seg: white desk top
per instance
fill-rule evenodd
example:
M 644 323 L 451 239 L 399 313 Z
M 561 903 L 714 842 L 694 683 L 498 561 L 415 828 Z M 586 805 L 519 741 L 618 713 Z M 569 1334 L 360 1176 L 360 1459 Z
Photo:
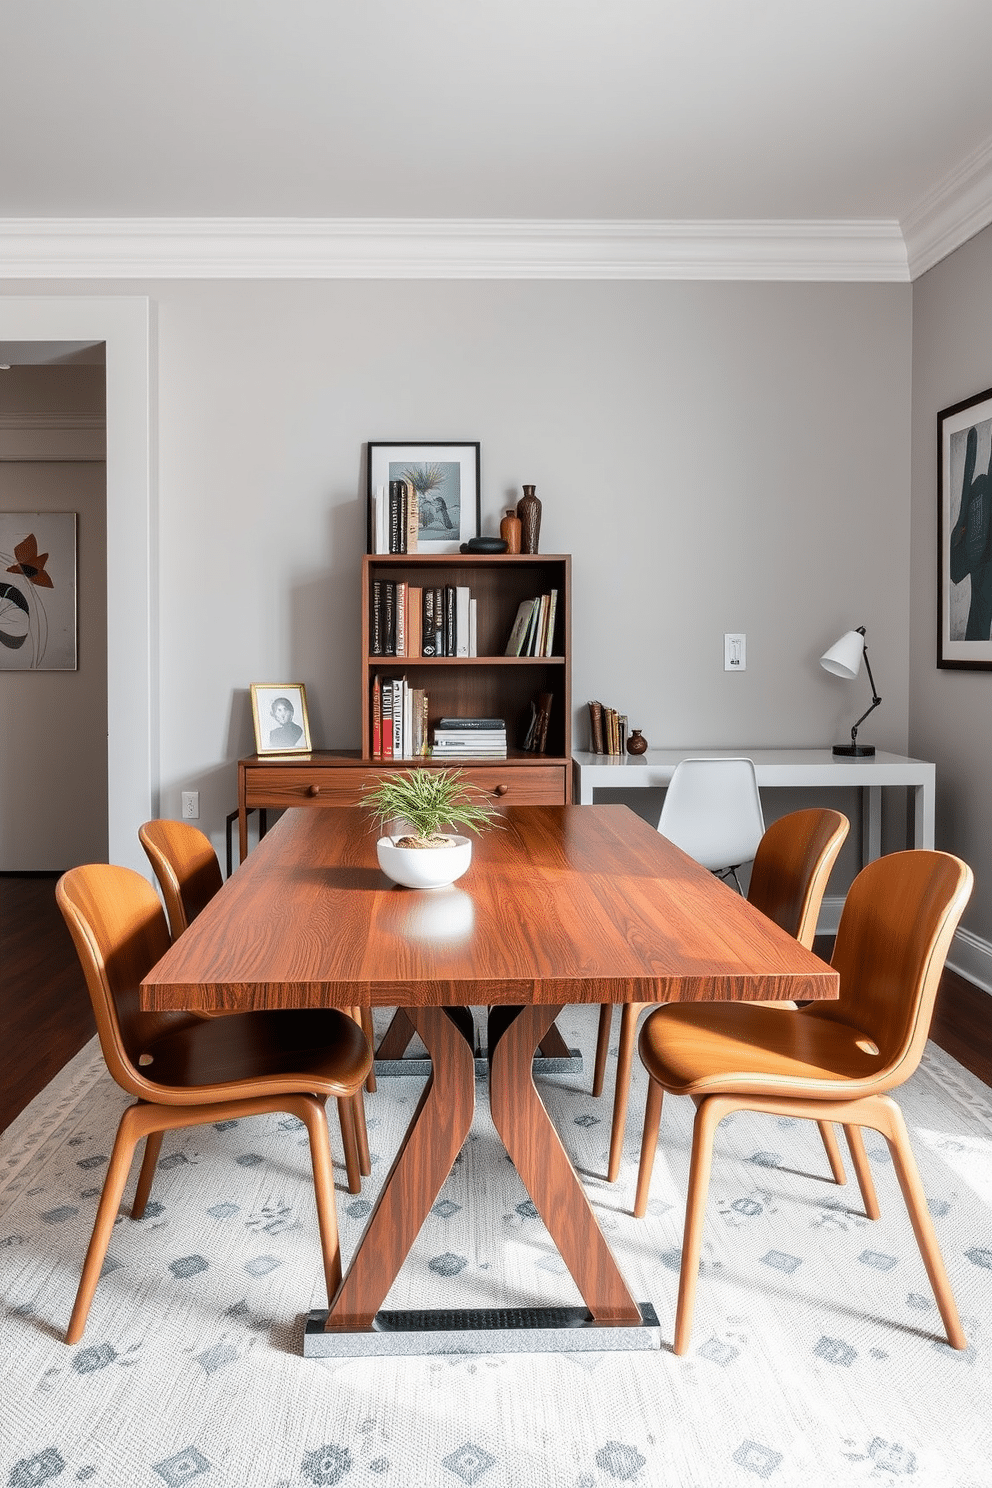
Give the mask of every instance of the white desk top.
M 759 785 L 772 786 L 822 785 L 835 786 L 847 783 L 854 786 L 909 785 L 933 784 L 935 771 L 933 763 L 883 751 L 865 759 L 835 756 L 830 749 L 757 749 L 742 747 L 718 749 L 651 749 L 639 756 L 609 756 L 583 751 L 573 753 L 573 761 L 581 773 L 595 779 L 597 785 L 624 788 L 666 784 L 677 763 L 686 758 L 748 757 L 754 762 Z

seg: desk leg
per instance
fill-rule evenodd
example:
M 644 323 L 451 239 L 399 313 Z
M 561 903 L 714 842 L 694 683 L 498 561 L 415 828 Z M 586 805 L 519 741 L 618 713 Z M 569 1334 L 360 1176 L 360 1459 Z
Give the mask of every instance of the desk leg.
M 863 866 L 876 860 L 881 854 L 881 786 L 867 786 L 862 788 L 862 812 Z
M 522 1180 L 594 1319 L 601 1322 L 639 1323 L 642 1315 L 626 1286 L 576 1174 L 534 1084 L 532 1072 L 536 1049 L 563 1008 L 559 1007 L 527 1005 L 513 1017 L 510 1009 L 500 1010 L 511 1018 L 499 1032 L 494 1018 L 490 1025 L 490 1098 L 493 1121 Z
M 441 1008 L 410 1008 L 405 1010 L 432 1058 L 432 1070 L 410 1126 L 371 1215 L 358 1248 L 328 1314 L 325 1331 L 369 1329 L 441 1189 L 468 1134 L 473 1119 L 475 1092 L 474 1052 L 454 1022 Z

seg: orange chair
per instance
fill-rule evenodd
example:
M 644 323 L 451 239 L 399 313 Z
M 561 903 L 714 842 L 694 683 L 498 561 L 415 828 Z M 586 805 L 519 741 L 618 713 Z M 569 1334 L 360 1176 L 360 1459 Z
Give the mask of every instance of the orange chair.
M 831 960 L 840 977 L 840 1000 L 811 1003 L 790 1011 L 748 1003 L 668 1004 L 653 1011 L 640 1031 L 639 1052 L 650 1079 L 634 1214 L 645 1214 L 664 1093 L 689 1095 L 696 1105 L 673 1351 L 684 1354 L 689 1344 L 714 1133 L 723 1116 L 739 1108 L 844 1125 L 867 1216 L 876 1220 L 879 1208 L 859 1127 L 877 1129 L 887 1142 L 949 1342 L 959 1350 L 967 1347 L 900 1109 L 887 1093 L 915 1072 L 927 1040 L 934 1001 L 952 937 L 971 892 L 973 876 L 966 864 L 948 854 L 919 850 L 888 855 L 865 866 L 848 892 Z
M 209 838 L 199 829 L 187 822 L 156 818 L 139 827 L 139 839 L 152 867 L 161 890 L 174 941 L 181 935 L 222 886 L 223 881 L 219 861 Z M 360 1193 L 361 1176 L 369 1176 L 371 1168 L 363 1099 L 359 1092 L 350 1102 L 338 1102 L 350 1192 Z M 371 1009 L 350 1010 L 360 1023 L 371 1044 L 373 1034 Z M 367 1085 L 374 1090 L 374 1078 L 370 1069 Z
M 143 876 L 126 868 L 102 864 L 74 868 L 60 878 L 55 895 L 75 944 L 89 990 L 104 1058 L 112 1077 L 136 1102 L 125 1110 L 120 1121 L 66 1337 L 70 1344 L 81 1339 L 137 1145 L 145 1138 L 145 1148 L 131 1213 L 140 1220 L 148 1199 L 164 1131 L 273 1111 L 289 1112 L 305 1123 L 309 1135 L 324 1271 L 330 1302 L 342 1278 L 325 1103 L 328 1096 L 346 1102 L 359 1090 L 371 1064 L 371 1049 L 357 1022 L 345 1013 L 327 1009 L 237 1014 L 207 1020 L 190 1013 L 147 1013 L 138 1006 L 138 985 L 169 947 L 169 933 L 158 895 Z
M 827 881 L 850 827 L 847 818 L 835 810 L 813 808 L 794 812 L 775 821 L 763 832 L 754 858 L 747 896 L 749 902 L 808 948 L 812 946 Z M 620 1169 L 634 1053 L 637 1019 L 649 1004 L 633 1003 L 622 1006 L 608 1174 L 608 1181 L 616 1182 Z M 592 1094 L 601 1093 L 610 1033 L 612 1004 L 601 1009 Z M 820 1129 L 836 1180 L 844 1182 L 843 1167 L 833 1130 L 825 1122 Z

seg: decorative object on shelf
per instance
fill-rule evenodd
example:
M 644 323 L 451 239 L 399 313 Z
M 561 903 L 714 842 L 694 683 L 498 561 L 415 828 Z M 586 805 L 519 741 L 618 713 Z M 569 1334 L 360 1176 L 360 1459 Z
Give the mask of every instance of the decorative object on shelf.
M 859 675 L 863 657 L 872 693 L 872 701 L 869 707 L 857 720 L 851 729 L 851 745 L 835 745 L 832 752 L 838 756 L 863 758 L 875 755 L 874 745 L 858 745 L 857 740 L 858 727 L 881 702 L 874 681 L 868 659 L 865 627 L 861 626 L 844 634 L 821 658 L 821 666 L 829 672 L 848 680 L 853 680 Z
M 310 754 L 311 744 L 305 690 L 303 683 L 281 684 L 254 684 L 250 687 L 256 752 L 261 755 Z
M 626 747 L 628 755 L 636 756 L 645 753 L 648 748 L 648 742 L 642 733 L 640 729 L 632 729 Z
M 476 537 L 461 545 L 460 552 L 464 554 L 484 554 L 493 555 L 507 552 L 507 542 L 501 537 Z
M 45 512 L 37 513 L 0 513 L 0 670 L 77 670 L 76 545 L 76 514 L 71 512 Z
M 415 494 L 418 517 L 415 542 L 417 553 L 458 553 L 460 544 L 477 536 L 481 524 L 480 449 L 479 442 L 369 442 L 367 448 L 367 549 L 369 553 L 410 552 L 405 529 L 396 539 L 400 546 L 390 542 L 388 515 L 390 511 L 389 494 L 391 484 L 405 483 Z
M 992 388 L 947 408 L 938 414 L 938 668 L 992 670 Z
M 522 523 L 515 510 L 511 508 L 506 510 L 505 514 L 500 523 L 500 534 L 506 545 L 506 551 L 512 554 L 519 554 L 521 550 L 522 532 Z
M 537 554 L 539 550 L 539 543 L 542 509 L 541 500 L 535 495 L 535 485 L 523 485 L 523 495 L 517 503 L 516 514 L 521 522 L 521 551 L 526 554 Z
M 471 859 L 471 839 L 445 830 L 459 827 L 477 833 L 493 825 L 497 812 L 483 791 L 466 780 L 458 770 L 417 770 L 383 777 L 367 790 L 362 804 L 380 828 L 398 824 L 408 830 L 379 838 L 376 852 L 383 872 L 395 882 L 411 888 L 434 888 L 452 883 L 466 871 Z

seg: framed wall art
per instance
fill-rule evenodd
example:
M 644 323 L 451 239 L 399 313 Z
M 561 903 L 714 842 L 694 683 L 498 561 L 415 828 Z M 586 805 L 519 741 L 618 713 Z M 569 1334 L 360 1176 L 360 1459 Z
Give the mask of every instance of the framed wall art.
M 77 670 L 77 513 L 68 512 L 10 513 L 0 513 L 0 670 L 15 671 Z
M 377 545 L 375 515 L 378 502 L 388 501 L 390 481 L 406 481 L 417 494 L 418 512 L 416 547 L 419 552 L 436 553 L 457 552 L 461 544 L 478 535 L 481 521 L 480 442 L 379 442 L 368 444 L 367 475 L 368 513 L 368 552 L 390 551 Z
M 938 415 L 938 668 L 992 669 L 992 388 L 941 411 Z
M 310 730 L 307 710 L 305 688 L 302 683 L 286 684 L 250 684 L 252 712 L 257 755 L 308 754 L 311 750 Z

